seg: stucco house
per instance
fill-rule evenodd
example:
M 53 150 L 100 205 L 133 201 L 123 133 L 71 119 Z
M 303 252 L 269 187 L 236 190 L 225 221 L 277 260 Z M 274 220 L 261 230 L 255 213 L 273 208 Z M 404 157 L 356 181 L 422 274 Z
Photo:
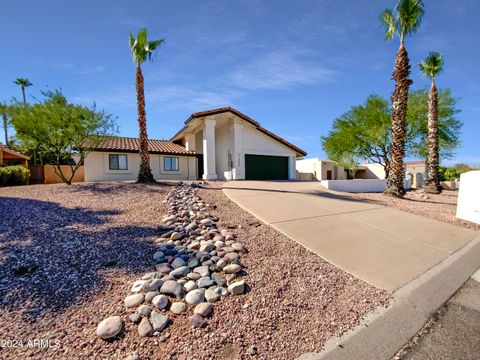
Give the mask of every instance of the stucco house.
M 150 163 L 153 175 L 158 180 L 170 179 L 179 180 L 213 179 L 230 180 L 295 180 L 295 163 L 297 158 L 305 156 L 306 152 L 264 128 L 256 121 L 235 109 L 228 107 L 193 113 L 185 122 L 183 127 L 169 140 L 149 140 Z M 107 137 L 89 153 L 84 161 L 85 181 L 128 180 L 136 180 L 140 164 L 139 153 L 139 142 L 138 138 Z

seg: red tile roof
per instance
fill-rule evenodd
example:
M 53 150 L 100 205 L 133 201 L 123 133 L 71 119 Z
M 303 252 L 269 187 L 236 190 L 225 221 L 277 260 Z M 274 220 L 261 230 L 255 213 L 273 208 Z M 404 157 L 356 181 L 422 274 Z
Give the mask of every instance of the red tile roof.
M 93 147 L 92 151 L 106 151 L 129 152 L 138 152 L 140 148 L 140 143 L 138 138 L 118 137 L 105 137 L 100 143 Z M 166 140 L 157 140 L 149 139 L 148 142 L 149 153 L 169 154 L 190 155 L 195 155 L 195 152 L 187 151 L 185 147 Z
M 30 157 L 26 155 L 20 153 L 12 149 L 8 148 L 2 144 L 0 144 L 0 150 L 10 155 L 10 156 L 4 154 L 3 157 L 6 158 L 22 158 L 28 160 L 30 159 Z
M 403 162 L 407 165 L 425 165 L 425 160 L 415 160 L 413 161 L 409 161 Z
M 185 126 L 171 138 L 174 139 L 186 129 L 188 124 L 189 123 L 197 118 L 199 118 L 222 113 L 230 112 L 236 115 L 242 119 L 250 123 L 255 126 L 257 130 L 287 146 L 304 156 L 307 155 L 307 152 L 299 148 L 280 137 L 274 134 L 261 126 L 260 123 L 251 118 L 237 110 L 233 108 L 229 107 L 220 108 L 194 113 L 185 121 Z

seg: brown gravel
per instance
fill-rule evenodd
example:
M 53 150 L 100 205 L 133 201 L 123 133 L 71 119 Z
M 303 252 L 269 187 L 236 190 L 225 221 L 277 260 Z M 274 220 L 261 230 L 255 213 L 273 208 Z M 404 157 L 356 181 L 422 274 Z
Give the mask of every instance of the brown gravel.
M 127 321 L 129 312 L 123 307 L 123 299 L 129 294 L 131 283 L 153 267 L 152 255 L 155 251 L 156 228 L 167 209 L 161 202 L 169 189 L 169 184 L 147 185 L 105 183 L 99 184 L 32 186 L 0 189 L 0 342 L 0 359 L 75 359 L 79 358 L 122 359 L 135 352 L 143 359 L 237 359 L 244 358 L 273 359 L 292 359 L 307 351 L 318 351 L 329 337 L 340 334 L 358 323 L 359 319 L 369 311 L 388 302 L 391 295 L 354 278 L 321 259 L 268 226 L 262 224 L 226 198 L 217 183 L 198 192 L 205 202 L 217 205 L 211 214 L 220 218 L 219 226 L 233 227 L 238 238 L 250 251 L 241 258 L 247 273 L 246 280 L 250 290 L 247 294 L 228 298 L 215 304 L 213 317 L 203 329 L 192 330 L 187 319 L 193 312 L 192 308 L 184 315 L 172 316 L 174 323 L 157 338 L 139 338 L 135 326 Z M 119 339 L 107 342 L 100 339 L 94 333 L 100 320 L 113 315 L 121 315 L 124 321 L 124 332 Z M 29 347 L 27 341 L 51 339 L 49 348 Z M 255 357 L 246 354 L 253 346 L 258 353 Z M 21 276 L 14 273 L 21 273 L 28 269 L 34 272 Z
M 387 206 L 399 209 L 408 212 L 426 217 L 460 226 L 474 230 L 480 230 L 480 225 L 455 218 L 458 195 L 458 191 L 445 190 L 440 194 L 426 194 L 421 190 L 407 191 L 404 199 L 400 199 L 387 196 L 380 193 L 366 193 L 348 194 L 354 197 L 364 199 Z

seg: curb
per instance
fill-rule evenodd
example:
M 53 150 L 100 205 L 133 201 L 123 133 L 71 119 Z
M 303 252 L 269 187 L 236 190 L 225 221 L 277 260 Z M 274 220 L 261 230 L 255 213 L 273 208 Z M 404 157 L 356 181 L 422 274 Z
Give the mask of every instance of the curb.
M 423 326 L 430 318 L 465 282 L 480 266 L 480 234 L 462 248 L 444 260 L 439 264 L 418 277 L 395 292 L 393 302 L 387 309 L 377 309 L 368 314 L 359 325 L 339 338 L 334 338 L 327 341 L 322 351 L 318 353 L 303 353 L 297 360 L 375 359 L 383 360 L 392 358 Z

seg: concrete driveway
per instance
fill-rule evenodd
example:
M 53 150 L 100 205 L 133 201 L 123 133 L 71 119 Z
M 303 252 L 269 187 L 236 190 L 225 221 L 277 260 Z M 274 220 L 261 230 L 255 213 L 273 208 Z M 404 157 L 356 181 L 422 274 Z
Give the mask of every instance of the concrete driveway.
M 395 290 L 436 265 L 480 234 L 474 231 L 397 210 L 363 200 L 354 199 L 346 195 L 330 192 L 316 182 L 238 181 L 226 183 L 223 188 L 224 193 L 232 200 L 264 222 L 270 225 L 333 264 L 359 278 L 377 287 L 388 290 Z

